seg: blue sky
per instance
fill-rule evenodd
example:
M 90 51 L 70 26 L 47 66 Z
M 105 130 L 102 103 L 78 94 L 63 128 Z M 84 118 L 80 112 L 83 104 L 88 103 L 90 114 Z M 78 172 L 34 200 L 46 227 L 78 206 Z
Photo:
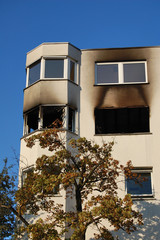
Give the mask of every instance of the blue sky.
M 43 42 L 70 42 L 77 47 L 81 49 L 92 48 L 109 48 L 126 47 L 149 46 L 160 46 L 160 0 L 0 0 L 0 75 L 1 87 L 0 102 L 1 106 L 0 129 L 1 136 L 0 139 L 0 160 L 8 156 L 10 162 L 14 161 L 13 148 L 19 157 L 20 139 L 22 135 L 23 123 L 23 90 L 25 86 L 25 67 L 26 53 Z

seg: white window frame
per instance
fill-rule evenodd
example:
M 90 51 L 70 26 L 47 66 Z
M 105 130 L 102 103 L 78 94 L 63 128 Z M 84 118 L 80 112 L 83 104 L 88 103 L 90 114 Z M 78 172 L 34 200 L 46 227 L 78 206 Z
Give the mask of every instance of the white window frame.
M 43 56 L 42 59 L 41 63 L 42 75 L 42 79 L 48 80 L 53 79 L 67 79 L 68 73 L 68 66 L 67 68 L 68 64 L 68 60 L 66 56 Z M 54 77 L 50 78 L 45 78 L 45 60 L 64 60 L 64 61 L 63 77 L 61 78 L 52 78 Z
M 70 81 L 70 63 L 71 61 L 74 62 L 75 66 L 74 77 L 74 83 L 78 83 L 78 65 L 76 61 L 68 57 L 64 56 L 44 56 L 40 59 L 36 61 L 40 61 L 40 80 L 42 79 L 46 80 L 57 79 L 69 79 Z M 63 77 L 61 78 L 45 78 L 45 60 L 49 60 L 47 59 L 56 60 L 60 60 L 58 59 L 64 60 L 64 68 Z M 38 81 L 36 81 L 30 85 L 29 84 L 29 74 L 30 66 L 35 63 L 33 63 L 27 67 L 26 72 L 26 87 L 28 87 L 37 82 Z
M 147 70 L 147 62 L 145 61 L 129 61 L 127 62 L 99 62 L 95 63 L 95 85 L 118 85 L 129 84 L 127 85 L 134 84 L 144 84 L 148 83 Z M 136 64 L 139 63 L 144 63 L 145 69 L 145 77 L 146 81 L 144 82 L 124 82 L 124 76 L 123 65 L 128 64 Z M 118 82 L 116 83 L 98 83 L 97 74 L 97 66 L 100 65 L 113 65 L 116 64 L 118 65 Z
M 143 167 L 141 168 L 139 167 L 135 168 L 130 171 L 133 173 L 140 174 L 140 175 L 144 173 L 150 173 L 151 183 L 151 189 L 152 193 L 150 194 L 131 194 L 131 197 L 134 198 L 146 198 L 150 197 L 152 198 L 154 197 L 153 184 L 153 168 L 151 167 L 145 167 L 147 168 Z M 125 191 L 127 195 L 127 179 L 125 179 Z

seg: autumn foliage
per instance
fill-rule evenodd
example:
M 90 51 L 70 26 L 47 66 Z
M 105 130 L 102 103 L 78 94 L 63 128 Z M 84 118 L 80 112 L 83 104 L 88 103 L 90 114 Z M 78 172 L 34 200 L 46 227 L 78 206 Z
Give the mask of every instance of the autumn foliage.
M 4 163 L 2 170 L 0 172 L 0 239 L 4 239 L 12 235 L 15 229 L 15 216 L 13 212 L 13 208 L 15 205 L 14 198 L 14 194 L 16 190 L 15 182 L 16 178 L 13 174 L 11 177 L 10 170 L 12 169 L 12 165 L 8 166 L 7 161 L 5 158 Z
M 18 211 L 22 214 L 26 213 L 35 214 L 39 214 L 39 211 L 46 211 L 48 215 L 47 219 L 40 219 L 35 223 L 30 224 L 23 228 L 33 240 L 41 239 L 48 240 L 53 239 L 57 240 L 61 239 L 65 232 L 72 228 L 70 240 L 84 240 L 87 229 L 90 225 L 94 225 L 97 229 L 95 235 L 95 239 L 114 239 L 108 227 L 112 226 L 115 231 L 121 229 L 129 234 L 136 230 L 136 226 L 143 224 L 141 214 L 137 211 L 133 210 L 133 204 L 130 195 L 126 195 L 123 199 L 118 196 L 118 183 L 119 179 L 124 179 L 124 176 L 131 177 L 132 164 L 129 161 L 125 167 L 119 164 L 117 160 L 113 159 L 111 155 L 113 142 L 108 143 L 104 143 L 100 146 L 85 138 L 73 139 L 69 142 L 69 148 L 66 148 L 64 143 L 60 136 L 60 132 L 55 128 L 44 131 L 40 134 L 28 138 L 26 143 L 28 147 L 33 147 L 37 139 L 42 148 L 46 148 L 53 153 L 51 157 L 44 155 L 36 160 L 34 171 L 30 172 L 24 182 L 23 187 L 17 191 L 16 196 L 18 207 Z M 54 202 L 54 197 L 51 193 L 53 189 L 61 190 L 65 189 L 67 193 L 67 197 L 75 201 L 74 210 L 65 212 L 63 206 Z

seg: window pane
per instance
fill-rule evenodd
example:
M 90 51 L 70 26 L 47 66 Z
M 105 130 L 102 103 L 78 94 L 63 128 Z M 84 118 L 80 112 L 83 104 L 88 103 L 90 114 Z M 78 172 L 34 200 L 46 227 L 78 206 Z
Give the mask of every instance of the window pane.
M 138 82 L 136 83 L 142 82 L 146 82 L 145 73 L 145 64 L 143 63 L 134 63 L 130 64 L 125 64 L 123 65 L 124 73 L 124 82 L 134 82 L 132 83 Z
M 148 194 L 152 194 L 151 181 L 151 174 L 149 173 L 139 173 L 141 176 L 141 178 L 145 178 L 145 181 L 140 182 L 142 183 L 137 183 L 136 180 L 130 179 L 127 180 L 127 193 L 131 194 L 132 195 L 137 195 Z
M 107 64 L 105 65 L 97 65 L 97 81 L 98 85 L 100 83 L 104 84 L 105 83 L 118 83 L 118 64 Z
M 45 78 L 63 78 L 64 76 L 64 60 L 60 59 L 46 59 L 45 62 Z
M 34 83 L 35 82 L 40 79 L 40 61 L 37 62 L 33 64 L 29 67 L 29 81 L 28 85 L 30 85 Z
M 72 61 L 70 61 L 70 80 L 74 82 L 75 81 L 74 77 L 75 73 L 75 63 Z

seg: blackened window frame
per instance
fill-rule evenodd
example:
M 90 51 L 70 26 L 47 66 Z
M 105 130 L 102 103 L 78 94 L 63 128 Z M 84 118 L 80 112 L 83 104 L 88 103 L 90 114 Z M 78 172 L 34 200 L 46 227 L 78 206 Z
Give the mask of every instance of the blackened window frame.
M 48 104 L 46 105 L 39 105 L 24 113 L 24 122 L 23 135 L 25 136 L 29 134 L 36 132 L 34 131 L 49 129 L 55 126 L 56 127 L 62 129 L 67 130 L 73 133 L 76 133 L 77 119 L 77 111 L 76 109 L 66 105 L 56 105 Z M 31 115 L 31 120 L 33 121 L 28 122 L 28 118 L 29 119 Z M 35 114 L 36 112 L 36 116 L 35 118 Z M 31 126 L 33 130 L 31 130 Z M 34 127 L 33 129 L 32 124 Z
M 76 110 L 70 107 L 68 107 L 68 130 L 74 133 L 75 133 L 76 129 Z

